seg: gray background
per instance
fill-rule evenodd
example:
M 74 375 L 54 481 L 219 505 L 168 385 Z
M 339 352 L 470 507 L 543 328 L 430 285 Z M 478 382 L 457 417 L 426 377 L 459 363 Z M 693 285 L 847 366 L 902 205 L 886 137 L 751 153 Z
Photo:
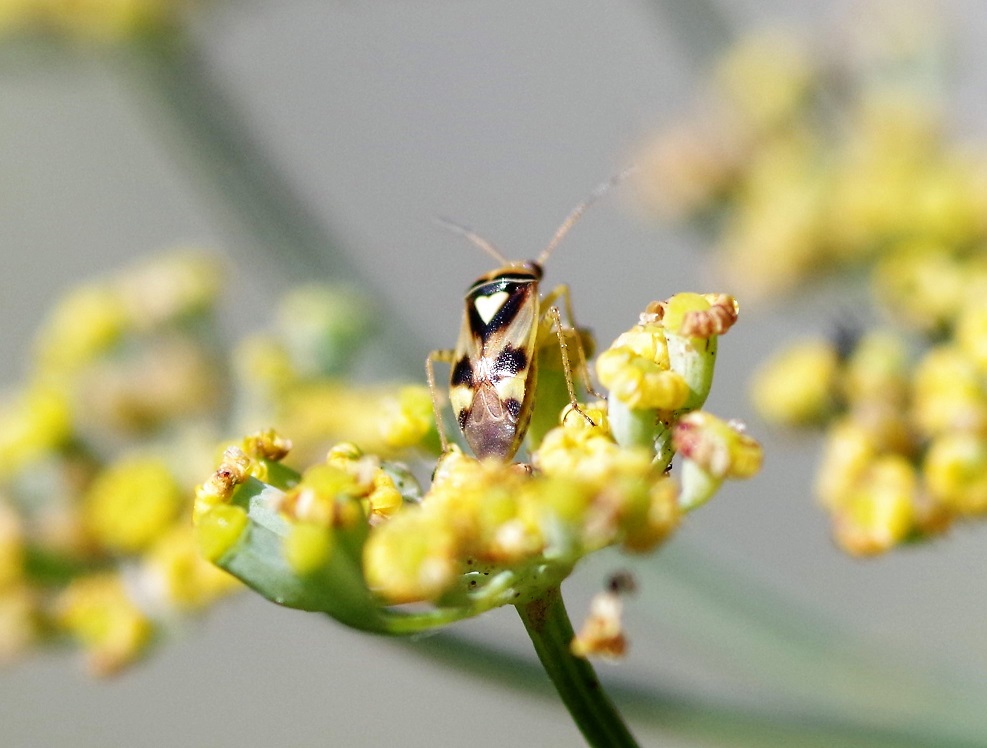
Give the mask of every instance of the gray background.
M 542 246 L 563 216 L 595 184 L 618 169 L 644 135 L 686 110 L 697 82 L 696 51 L 654 2 L 334 2 L 257 0 L 210 14 L 200 33 L 217 76 L 226 82 L 252 128 L 318 214 L 346 239 L 359 265 L 419 335 L 421 351 L 452 344 L 465 285 L 490 265 L 487 258 L 431 224 L 437 213 L 468 222 L 511 254 L 528 257 Z M 245 596 L 219 607 L 134 671 L 110 682 L 91 682 L 67 654 L 42 655 L 0 674 L 0 745 L 143 745 L 244 746 L 576 744 L 579 738 L 561 708 L 436 665 L 393 644 Z M 0 376 L 8 382 L 20 375 L 22 356 L 46 308 L 77 279 L 185 240 L 227 248 L 238 257 L 238 240 L 207 209 L 193 183 L 162 148 L 129 86 L 94 61 L 0 71 Z M 850 560 L 832 549 L 825 520 L 808 491 L 814 443 L 777 440 L 751 420 L 769 451 L 764 473 L 754 482 L 729 486 L 713 504 L 690 518 L 679 539 L 905 654 L 987 672 L 983 587 L 984 527 L 957 528 L 948 540 L 867 563 Z M 630 324 L 642 304 L 682 289 L 712 290 L 693 242 L 639 221 L 612 199 L 593 209 L 548 265 L 549 282 L 569 282 L 580 318 L 606 340 Z M 745 685 L 662 631 L 661 590 L 645 589 L 628 615 L 635 656 L 617 672 L 692 689 L 742 695 Z M 801 331 L 826 329 L 831 299 L 809 298 L 795 315 L 751 310 L 724 341 L 711 410 L 751 419 L 743 399 L 744 373 L 782 340 Z M 958 122 L 964 132 L 983 133 L 985 6 L 972 0 L 939 3 L 957 24 Z M 853 2 L 723 1 L 724 8 L 740 29 L 765 19 L 793 20 L 821 34 L 852 15 Z M 243 262 L 233 284 L 251 302 L 237 323 L 257 322 L 283 285 Z M 509 610 L 461 628 L 525 650 L 524 634 Z M 574 587 L 594 588 L 602 571 L 579 574 Z M 575 589 L 574 616 L 586 593 Z

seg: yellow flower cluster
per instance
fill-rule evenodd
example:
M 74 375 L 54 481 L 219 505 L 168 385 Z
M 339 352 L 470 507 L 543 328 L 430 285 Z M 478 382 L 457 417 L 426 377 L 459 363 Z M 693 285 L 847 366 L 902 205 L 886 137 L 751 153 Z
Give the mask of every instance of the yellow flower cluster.
M 476 460 L 453 444 L 437 460 L 426 492 L 392 450 L 380 456 L 345 442 L 332 447 L 325 458 L 298 474 L 282 465 L 288 442 L 271 431 L 226 450 L 218 470 L 198 489 L 193 516 L 203 554 L 280 604 L 326 612 L 353 626 L 391 633 L 411 633 L 507 604 L 524 605 L 554 589 L 584 556 L 612 545 L 634 553 L 651 551 L 674 531 L 684 514 L 710 498 L 725 479 L 750 477 L 760 468 L 761 447 L 739 427 L 697 409 L 708 394 L 718 335 L 727 331 L 737 318 L 736 301 L 724 295 L 682 294 L 648 306 L 637 326 L 620 337 L 596 362 L 604 384 L 611 388 L 610 401 L 565 407 L 556 425 L 531 443 L 529 463 Z M 615 653 L 624 646 L 612 622 L 585 635 L 581 651 Z M 612 428 L 614 415 L 634 425 L 616 433 Z M 399 613 L 411 602 L 426 607 L 423 613 Z M 681 472 L 675 476 L 670 470 L 673 455 L 681 456 Z M 392 431 L 405 432 L 404 418 L 391 420 Z M 426 433 L 415 429 L 419 442 Z
M 771 359 L 754 378 L 751 390 L 755 406 L 766 420 L 787 426 L 825 428 L 825 442 L 815 490 L 831 515 L 835 540 L 850 554 L 869 555 L 941 533 L 956 519 L 987 512 L 987 383 L 987 167 L 985 145 L 957 142 L 948 132 L 933 48 L 928 24 L 921 33 L 889 34 L 897 43 L 861 37 L 848 41 L 842 54 L 832 56 L 793 34 L 773 30 L 746 38 L 725 56 L 714 77 L 711 101 L 700 120 L 660 136 L 648 149 L 639 178 L 651 209 L 716 225 L 720 267 L 748 292 L 765 297 L 819 277 L 821 271 L 864 268 L 872 302 L 893 325 L 892 331 L 864 333 L 846 324 L 829 340 L 812 339 L 790 345 Z M 861 317 L 863 304 L 855 300 L 845 306 Z M 915 23 L 903 10 L 896 22 Z
M 979 339 L 959 338 L 930 347 L 913 363 L 902 340 L 886 333 L 873 333 L 858 340 L 847 355 L 823 341 L 808 342 L 788 350 L 767 363 L 754 380 L 753 394 L 762 414 L 781 425 L 826 425 L 825 445 L 816 483 L 817 493 L 833 517 L 835 537 L 843 548 L 856 555 L 880 553 L 901 544 L 944 532 L 953 520 L 986 513 L 987 501 L 987 365 L 977 357 Z M 961 327 L 976 326 L 982 307 L 978 304 L 965 311 L 955 323 Z M 813 366 L 822 359 L 827 366 Z
M 242 455 L 193 502 L 195 482 L 210 465 L 211 445 L 230 429 L 230 413 L 251 423 L 283 422 L 295 428 L 302 451 L 323 449 L 331 434 L 323 410 L 332 413 L 337 431 L 351 421 L 369 444 L 392 450 L 418 445 L 434 433 L 428 394 L 422 387 L 355 389 L 340 384 L 366 333 L 366 309 L 351 292 L 308 286 L 288 295 L 277 320 L 282 328 L 266 338 L 291 374 L 282 388 L 263 369 L 231 371 L 214 318 L 218 292 L 225 284 L 223 266 L 210 254 L 183 249 L 140 263 L 104 279 L 86 282 L 65 294 L 37 334 L 27 382 L 0 398 L 0 658 L 7 659 L 36 646 L 69 638 L 79 644 L 95 673 L 112 673 L 141 656 L 179 613 L 199 611 L 241 585 L 206 559 L 222 553 L 223 537 L 218 529 L 201 553 L 190 517 L 207 513 L 251 468 L 266 481 L 268 461 L 282 458 L 290 446 L 271 432 L 262 432 L 243 445 Z M 209 517 L 214 529 L 225 525 L 230 537 L 247 522 L 228 506 Z M 372 512 L 387 512 L 385 487 L 379 484 Z M 291 391 L 322 392 L 308 401 Z
M 362 343 L 369 338 L 373 313 L 364 300 L 346 287 L 306 285 L 290 291 L 281 303 L 271 331 L 252 335 L 238 345 L 233 355 L 237 381 L 243 385 L 252 422 L 273 423 L 281 432 L 291 434 L 296 456 L 302 463 L 316 460 L 331 444 L 343 440 L 358 443 L 367 452 L 389 456 L 418 445 L 434 452 L 438 446 L 429 391 L 423 385 L 387 386 L 355 386 L 342 378 Z
M 612 347 L 600 355 L 596 363 L 596 372 L 601 383 L 612 395 L 634 408 L 644 407 L 665 410 L 675 410 L 684 404 L 688 395 L 688 387 L 683 377 L 670 369 L 667 344 L 662 326 L 645 323 L 621 335 Z
M 873 279 L 875 295 L 893 311 L 916 317 L 919 324 L 931 326 L 963 297 L 954 288 L 970 272 L 983 287 L 984 261 L 968 254 L 987 240 L 987 150 L 947 139 L 942 109 L 926 76 L 925 47 L 899 47 L 864 62 L 851 53 L 827 58 L 794 33 L 774 29 L 747 37 L 725 55 L 713 79 L 712 94 L 697 118 L 662 133 L 643 149 L 638 183 L 648 211 L 702 222 L 715 217 L 717 260 L 724 274 L 748 296 L 765 297 L 818 277 L 822 271 L 862 263 L 878 263 Z
M 66 294 L 38 333 L 26 383 L 8 392 L 0 404 L 0 656 L 11 658 L 33 646 L 70 637 L 82 647 L 94 672 L 110 674 L 142 654 L 171 612 L 201 608 L 236 585 L 235 579 L 204 562 L 198 555 L 189 522 L 191 476 L 201 469 L 189 450 L 202 449 L 196 434 L 201 418 L 220 413 L 222 377 L 207 329 L 220 274 L 215 260 L 204 253 L 185 250 L 143 263 L 113 277 L 84 284 Z M 164 433 L 174 440 L 164 448 Z
M 328 612 L 354 628 L 410 634 L 506 604 L 523 604 L 558 586 L 583 556 L 610 545 L 638 553 L 652 549 L 728 478 L 750 476 L 760 463 L 760 447 L 736 426 L 699 411 L 711 385 L 717 338 L 736 321 L 737 305 L 729 296 L 684 294 L 648 306 L 637 325 L 603 355 L 598 366 L 611 400 L 581 405 L 581 417 L 554 404 L 568 401 L 564 367 L 547 352 L 537 399 L 545 428 L 529 431 L 529 465 L 481 462 L 453 447 L 440 457 L 427 492 L 403 460 L 419 463 L 439 446 L 429 391 L 420 385 L 352 387 L 342 383 L 367 332 L 368 308 L 348 290 L 307 286 L 287 296 L 270 332 L 257 334 L 237 350 L 232 371 L 225 365 L 212 315 L 223 272 L 209 256 L 185 251 L 69 292 L 38 335 L 30 384 L 14 391 L 0 411 L 0 654 L 11 656 L 37 644 L 69 638 L 79 644 L 94 673 L 114 673 L 144 654 L 178 612 L 199 610 L 245 582 L 283 605 Z M 243 423 L 275 423 L 223 452 L 219 468 L 194 491 L 190 489 L 208 443 L 229 429 L 231 413 Z M 320 453 L 325 456 L 298 474 L 283 459 Z M 586 651 L 605 650 L 603 629 Z M 670 474 L 674 455 L 682 456 L 679 475 Z M 407 612 L 404 603 L 418 603 L 426 613 Z M 345 435 L 349 440 L 326 450 L 326 443 Z
M 532 468 L 494 462 L 480 462 L 453 448 L 440 459 L 431 488 L 418 506 L 405 509 L 371 535 L 365 550 L 366 577 L 374 590 L 391 603 L 439 599 L 464 574 L 472 587 L 481 587 L 493 568 L 523 578 L 550 563 L 562 577 L 585 554 L 615 543 L 640 552 L 651 549 L 677 526 L 680 515 L 675 482 L 652 464 L 651 457 L 645 450 L 621 450 L 602 427 L 587 428 L 582 418 L 569 417 L 565 424 L 550 432 L 532 456 Z

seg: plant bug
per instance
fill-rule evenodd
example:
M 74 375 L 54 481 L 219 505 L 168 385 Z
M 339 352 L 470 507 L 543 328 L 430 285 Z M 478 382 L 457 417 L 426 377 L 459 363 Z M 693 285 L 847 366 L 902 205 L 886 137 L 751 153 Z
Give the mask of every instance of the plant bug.
M 465 294 L 465 313 L 455 350 L 433 350 L 426 359 L 426 371 L 443 452 L 448 449 L 448 439 L 443 427 L 434 370 L 435 361 L 449 364 L 451 368 L 449 397 L 460 428 L 477 459 L 493 458 L 507 462 L 512 459 L 525 437 L 533 410 L 537 368 L 538 341 L 554 329 L 557 335 L 571 408 L 593 423 L 577 404 L 566 337 L 573 334 L 579 359 L 578 366 L 588 391 L 592 392 L 580 337 L 574 326 L 569 288 L 561 284 L 543 299 L 538 295 L 544 263 L 576 222 L 590 206 L 630 172 L 626 170 L 597 187 L 588 198 L 573 209 L 535 260 L 510 261 L 491 243 L 466 227 L 440 218 L 441 224 L 460 234 L 501 263 L 500 267 L 479 277 Z M 564 304 L 569 327 L 563 326 L 559 303 Z

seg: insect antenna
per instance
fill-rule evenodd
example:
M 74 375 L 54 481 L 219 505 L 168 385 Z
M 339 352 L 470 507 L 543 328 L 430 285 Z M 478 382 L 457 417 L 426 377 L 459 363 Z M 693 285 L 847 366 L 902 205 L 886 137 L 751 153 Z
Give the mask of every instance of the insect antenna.
M 439 216 L 434 219 L 437 224 L 451 231 L 464 237 L 478 247 L 492 256 L 502 264 L 507 265 L 511 264 L 509 260 L 490 242 L 468 227 L 462 225 L 443 217 Z
M 535 261 L 539 265 L 543 265 L 550 255 L 559 244 L 573 226 L 592 205 L 636 170 L 637 166 L 630 166 L 596 187 L 585 200 L 575 207 L 559 227 L 548 244 Z

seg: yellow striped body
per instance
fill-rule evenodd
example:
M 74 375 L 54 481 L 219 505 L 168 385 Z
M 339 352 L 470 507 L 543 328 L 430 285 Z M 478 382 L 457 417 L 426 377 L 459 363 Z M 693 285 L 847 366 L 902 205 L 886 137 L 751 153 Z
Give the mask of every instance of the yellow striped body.
M 540 313 L 539 286 L 543 271 L 538 263 L 528 262 L 503 267 L 479 278 L 467 292 L 465 315 L 453 359 L 450 383 L 450 399 L 460 427 L 477 459 L 492 458 L 509 461 L 519 449 L 531 418 L 536 372 L 535 348 Z

